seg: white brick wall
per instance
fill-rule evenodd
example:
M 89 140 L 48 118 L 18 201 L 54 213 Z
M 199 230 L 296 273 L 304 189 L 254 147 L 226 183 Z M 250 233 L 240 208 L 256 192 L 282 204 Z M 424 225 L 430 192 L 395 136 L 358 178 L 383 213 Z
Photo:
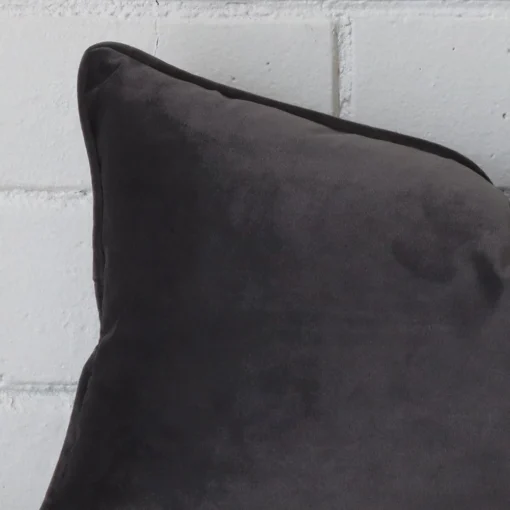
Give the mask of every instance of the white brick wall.
M 91 267 L 90 247 L 91 225 L 91 200 L 89 195 L 73 192 L 26 192 L 21 190 L 0 193 L 0 275 L 1 289 L 0 322 L 2 329 L 0 344 L 0 370 L 4 383 L 33 382 L 73 381 L 97 340 L 97 313 L 93 297 L 93 288 L 90 281 Z
M 7 510 L 38 508 L 61 446 L 77 378 L 81 366 L 97 340 L 97 322 L 91 277 L 91 203 L 88 166 L 80 131 L 75 98 L 76 70 L 82 52 L 88 45 L 103 40 L 116 40 L 133 44 L 187 70 L 249 90 L 374 125 L 386 127 L 438 141 L 465 153 L 479 163 L 499 185 L 510 185 L 510 1 L 312 0 L 185 1 L 167 0 L 8 0 L 0 2 L 0 325 L 0 456 L 0 509 Z

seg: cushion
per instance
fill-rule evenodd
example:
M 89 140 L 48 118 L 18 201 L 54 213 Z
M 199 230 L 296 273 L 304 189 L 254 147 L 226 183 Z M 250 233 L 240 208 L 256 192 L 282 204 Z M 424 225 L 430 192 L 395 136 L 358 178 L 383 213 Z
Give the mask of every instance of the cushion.
M 472 161 L 449 149 L 423 140 L 351 122 L 228 87 L 180 70 L 136 49 L 117 43 L 100 43 L 87 50 L 80 65 L 78 84 L 79 110 L 92 173 L 94 204 L 94 275 L 100 320 L 100 340 L 81 374 L 67 436 L 41 510 L 507 510 L 510 499 L 510 346 L 508 333 L 510 325 L 510 212 L 506 197 Z

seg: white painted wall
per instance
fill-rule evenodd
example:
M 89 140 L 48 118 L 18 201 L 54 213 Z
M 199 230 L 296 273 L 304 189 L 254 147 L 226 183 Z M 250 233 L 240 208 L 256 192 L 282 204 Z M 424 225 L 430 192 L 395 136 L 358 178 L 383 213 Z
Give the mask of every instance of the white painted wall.
M 262 94 L 363 122 L 429 138 L 461 151 L 481 165 L 498 185 L 510 185 L 510 1 L 404 1 L 366 0 L 294 1 L 50 0 L 5 0 L 0 3 L 0 452 L 0 509 L 6 510 L 38 509 L 59 452 L 81 366 L 97 340 L 97 323 L 91 276 L 91 204 L 88 164 L 81 136 L 75 97 L 76 70 L 82 53 L 88 45 L 107 39 L 133 44 L 187 70 Z

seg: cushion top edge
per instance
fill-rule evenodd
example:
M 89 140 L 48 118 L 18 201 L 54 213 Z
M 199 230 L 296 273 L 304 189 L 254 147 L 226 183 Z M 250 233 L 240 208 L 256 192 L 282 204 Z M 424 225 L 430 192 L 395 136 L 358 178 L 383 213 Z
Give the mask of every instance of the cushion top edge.
M 82 104 L 87 64 L 92 53 L 98 49 L 112 50 L 173 78 L 197 85 L 207 90 L 214 90 L 229 98 L 243 100 L 277 109 L 325 126 L 335 131 L 359 135 L 364 137 L 386 141 L 436 155 L 441 158 L 453 160 L 473 171 L 488 182 L 493 184 L 487 174 L 474 162 L 462 154 L 441 144 L 398 132 L 370 126 L 292 104 L 261 96 L 244 90 L 219 83 L 176 67 L 142 50 L 123 43 L 112 41 L 103 41 L 95 44 L 86 49 L 80 62 L 78 74 L 78 101 Z M 84 112 L 80 107 L 80 117 Z M 110 69 L 111 75 L 116 69 Z

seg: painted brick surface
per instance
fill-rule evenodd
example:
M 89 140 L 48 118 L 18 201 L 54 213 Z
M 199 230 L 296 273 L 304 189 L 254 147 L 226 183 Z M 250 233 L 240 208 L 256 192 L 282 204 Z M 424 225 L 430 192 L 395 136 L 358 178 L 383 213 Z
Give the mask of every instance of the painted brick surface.
M 258 94 L 312 108 L 331 114 L 334 106 L 334 76 L 333 59 L 334 43 L 332 26 L 327 23 L 302 22 L 286 23 L 255 23 L 181 24 L 161 22 L 159 26 L 159 41 L 157 56 L 176 66 L 216 81 Z
M 0 451 L 1 455 L 0 470 L 0 505 L 3 510 L 16 510 L 39 509 L 58 457 L 60 448 L 64 438 L 71 409 L 72 394 L 46 394 L 10 392 L 2 392 L 0 396 Z
M 0 340 L 0 372 L 5 382 L 18 381 L 67 381 L 76 379 L 83 363 L 97 340 L 98 330 L 93 292 L 90 245 L 91 231 L 91 211 L 90 198 L 80 194 L 35 192 L 31 193 L 10 192 L 0 194 L 0 280 L 2 288 L 0 295 L 0 322 L 2 329 Z
M 150 52 L 154 49 L 156 38 L 153 19 L 126 21 L 113 18 L 45 17 L 10 18 L 3 16 L 0 20 L 0 67 L 1 73 L 0 88 L 0 138 L 3 150 L 0 158 L 0 186 L 57 187 L 89 187 L 89 174 L 78 117 L 76 99 L 76 77 L 78 64 L 83 52 L 89 45 L 105 40 L 121 40 L 138 46 Z
M 489 173 L 494 180 L 501 184 L 507 183 L 510 166 L 510 95 L 508 85 L 510 81 L 510 19 L 459 17 L 439 17 L 391 14 L 387 15 L 364 15 L 354 16 L 352 27 L 353 40 L 352 117 L 358 121 L 401 131 L 445 144 L 462 152 L 473 159 Z

